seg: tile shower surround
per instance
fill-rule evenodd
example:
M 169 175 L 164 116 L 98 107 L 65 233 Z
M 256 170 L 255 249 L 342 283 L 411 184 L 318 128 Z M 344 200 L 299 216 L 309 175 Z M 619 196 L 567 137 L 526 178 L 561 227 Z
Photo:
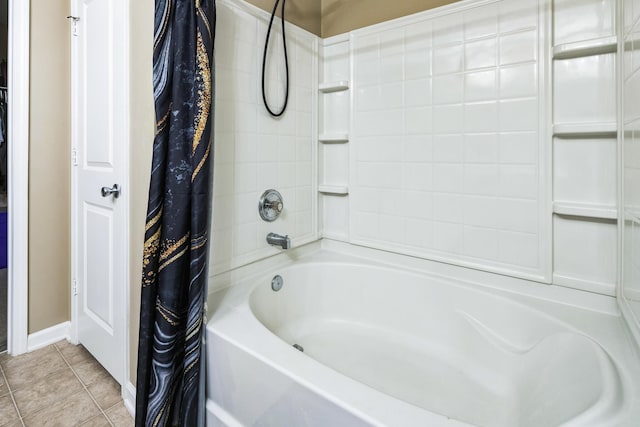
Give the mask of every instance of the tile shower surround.
M 267 116 L 261 103 L 260 70 L 267 15 L 238 0 L 219 0 L 220 25 L 217 39 L 216 144 L 212 274 L 222 273 L 278 252 L 263 241 L 268 231 L 291 235 L 294 247 L 324 237 L 363 246 L 612 295 L 615 284 L 615 221 L 553 215 L 556 203 L 588 205 L 595 202 L 614 211 L 616 182 L 610 164 L 615 155 L 615 138 L 553 138 L 554 125 L 608 122 L 615 119 L 615 54 L 552 60 L 554 46 L 616 35 L 613 0 L 557 1 L 484 0 L 465 1 L 322 40 L 289 24 L 288 37 L 292 82 L 289 112 L 279 121 Z M 281 102 L 284 78 L 277 25 L 268 63 L 267 88 L 274 106 Z M 270 186 L 280 190 L 286 202 L 282 218 L 268 225 L 258 219 L 256 204 L 260 194 Z M 341 81 L 348 83 L 343 92 L 318 93 L 318 87 Z M 560 25 L 568 16 L 598 16 L 597 20 L 580 19 L 580 26 Z M 612 249 L 603 259 L 594 248 Z M 603 95 L 603 102 L 593 104 L 592 97 Z M 318 135 L 338 140 L 318 142 Z M 588 244 L 574 244 L 581 236 Z M 583 171 L 593 169 L 597 179 Z
M 408 25 L 377 26 L 351 32 L 352 98 L 351 138 L 349 142 L 349 229 L 342 233 L 349 242 L 404 253 L 539 278 L 545 263 L 540 259 L 545 244 L 541 206 L 545 194 L 541 184 L 539 116 L 540 94 L 539 32 L 536 1 L 523 10 L 521 1 L 505 0 L 464 11 L 426 18 Z M 263 241 L 268 231 L 291 235 L 296 246 L 316 239 L 316 171 L 319 38 L 289 25 L 288 38 L 291 73 L 290 109 L 280 121 L 268 117 L 261 104 L 260 70 L 266 21 L 263 15 L 237 1 L 220 1 L 217 44 L 215 192 L 213 218 L 212 274 L 220 273 L 277 252 Z M 285 211 L 282 218 L 270 224 L 259 221 L 256 204 L 261 192 L 273 186 L 284 195 Z M 270 43 L 272 54 L 268 63 L 268 89 L 274 106 L 280 104 L 283 82 L 278 29 Z
M 267 23 L 262 12 L 240 2 L 220 1 L 217 8 L 218 18 L 216 41 L 216 77 L 215 158 L 211 271 L 213 275 L 276 253 L 277 249 L 266 244 L 265 239 L 269 232 L 290 235 L 295 246 L 314 241 L 317 236 L 315 225 L 314 156 L 313 152 L 315 127 L 317 78 L 317 36 L 290 25 L 286 28 L 291 81 L 289 103 L 285 114 L 279 119 L 270 118 L 263 105 L 260 86 L 262 58 Z M 274 25 L 269 46 L 270 50 L 267 66 L 267 93 L 272 109 L 279 109 L 282 104 L 284 91 L 284 74 L 280 25 Z M 277 189 L 283 196 L 285 209 L 280 218 L 274 223 L 263 222 L 258 215 L 257 204 L 262 192 L 271 188 Z
M 544 263 L 540 256 L 546 240 L 542 226 L 545 220 L 541 206 L 546 196 L 540 159 L 541 145 L 539 111 L 542 95 L 540 68 L 537 2 L 519 2 L 507 0 L 459 12 L 400 25 L 356 31 L 352 34 L 353 76 L 352 170 L 350 184 L 352 242 L 439 260 L 471 264 L 524 276 L 544 276 Z

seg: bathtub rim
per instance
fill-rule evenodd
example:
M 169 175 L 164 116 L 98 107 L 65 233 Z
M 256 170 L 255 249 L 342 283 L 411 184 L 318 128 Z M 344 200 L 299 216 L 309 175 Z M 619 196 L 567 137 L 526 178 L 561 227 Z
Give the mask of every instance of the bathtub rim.
M 213 326 L 217 319 L 230 315 L 252 320 L 251 333 L 265 335 L 278 354 L 289 348 L 281 338 L 271 332 L 254 314 L 248 301 L 260 278 L 276 272 L 280 269 L 308 263 L 337 262 L 344 265 L 354 263 L 394 269 L 401 268 L 409 273 L 430 276 L 437 280 L 454 281 L 458 284 L 509 299 L 551 316 L 563 323 L 573 324 L 554 314 L 535 306 L 554 306 L 560 309 L 570 307 L 576 310 L 585 310 L 619 325 L 625 325 L 615 301 L 612 297 L 550 285 L 542 285 L 536 282 L 468 269 L 389 253 L 375 249 L 364 248 L 340 242 L 322 240 L 254 263 L 248 266 L 215 276 L 215 289 L 210 295 L 236 294 L 234 299 L 211 305 L 219 307 L 207 326 L 210 332 L 247 352 L 257 359 L 329 400 L 335 404 L 361 416 L 373 425 L 387 425 L 373 419 L 352 405 L 349 399 L 328 394 L 329 387 L 308 382 L 303 375 L 294 372 L 271 353 L 265 357 L 250 340 L 252 335 L 246 335 L 246 330 L 239 338 Z M 617 343 L 613 352 L 599 339 L 593 339 L 616 361 L 615 365 L 620 369 L 624 383 L 626 408 L 618 415 L 623 417 L 630 412 L 637 413 L 640 402 L 638 388 L 634 383 L 629 386 L 629 374 L 638 374 L 637 363 L 630 367 L 628 355 L 619 352 L 635 340 L 624 340 L 625 333 L 617 332 L 608 344 Z M 313 359 L 290 351 L 286 358 L 293 357 L 293 363 L 314 363 L 363 387 L 369 387 L 341 374 Z M 433 414 L 435 425 L 470 425 L 423 409 L 417 408 L 421 412 Z M 389 397 L 378 390 L 370 389 L 375 393 Z
M 326 253 L 343 256 L 342 260 L 349 260 L 359 263 L 387 266 L 439 279 L 452 280 L 515 299 L 533 300 L 558 304 L 610 316 L 623 317 L 615 297 L 562 286 L 465 267 L 356 245 L 332 239 L 325 238 L 257 260 L 249 264 L 222 272 L 209 274 L 208 298 L 219 291 L 234 286 L 240 281 L 244 281 L 288 266 L 294 263 L 316 262 L 315 256 Z M 640 353 L 640 344 L 637 349 Z

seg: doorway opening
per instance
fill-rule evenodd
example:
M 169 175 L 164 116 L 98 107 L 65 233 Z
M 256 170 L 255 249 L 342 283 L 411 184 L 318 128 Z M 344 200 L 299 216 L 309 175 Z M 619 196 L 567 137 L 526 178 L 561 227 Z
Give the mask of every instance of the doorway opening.
M 7 227 L 7 175 L 8 165 L 7 161 L 8 133 L 8 91 L 7 87 L 8 35 L 8 0 L 0 0 L 0 353 L 7 350 L 8 322 L 8 283 L 7 256 L 8 250 Z

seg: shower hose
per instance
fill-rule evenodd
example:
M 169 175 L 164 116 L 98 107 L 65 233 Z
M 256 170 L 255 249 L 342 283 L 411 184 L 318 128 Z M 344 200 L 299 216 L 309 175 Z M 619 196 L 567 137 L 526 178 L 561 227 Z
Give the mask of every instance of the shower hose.
M 282 37 L 284 56 L 286 77 L 285 94 L 284 103 L 280 111 L 276 112 L 269 106 L 266 95 L 265 88 L 265 74 L 268 45 L 271 31 L 277 8 L 281 0 L 276 0 L 274 6 L 271 16 L 266 36 L 263 56 L 262 69 L 262 96 L 264 105 L 267 111 L 274 117 L 279 117 L 283 115 L 287 107 L 289 95 L 289 71 L 287 51 L 285 29 L 285 0 L 282 0 L 281 13 Z

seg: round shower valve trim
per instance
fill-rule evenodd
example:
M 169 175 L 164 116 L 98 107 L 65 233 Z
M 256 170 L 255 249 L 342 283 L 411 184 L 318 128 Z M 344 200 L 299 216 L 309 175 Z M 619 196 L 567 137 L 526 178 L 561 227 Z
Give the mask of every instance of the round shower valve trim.
M 269 189 L 264 192 L 261 197 L 259 201 L 259 213 L 261 218 L 265 221 L 270 222 L 274 221 L 278 218 L 282 211 L 284 206 L 282 197 L 280 193 L 274 189 Z

